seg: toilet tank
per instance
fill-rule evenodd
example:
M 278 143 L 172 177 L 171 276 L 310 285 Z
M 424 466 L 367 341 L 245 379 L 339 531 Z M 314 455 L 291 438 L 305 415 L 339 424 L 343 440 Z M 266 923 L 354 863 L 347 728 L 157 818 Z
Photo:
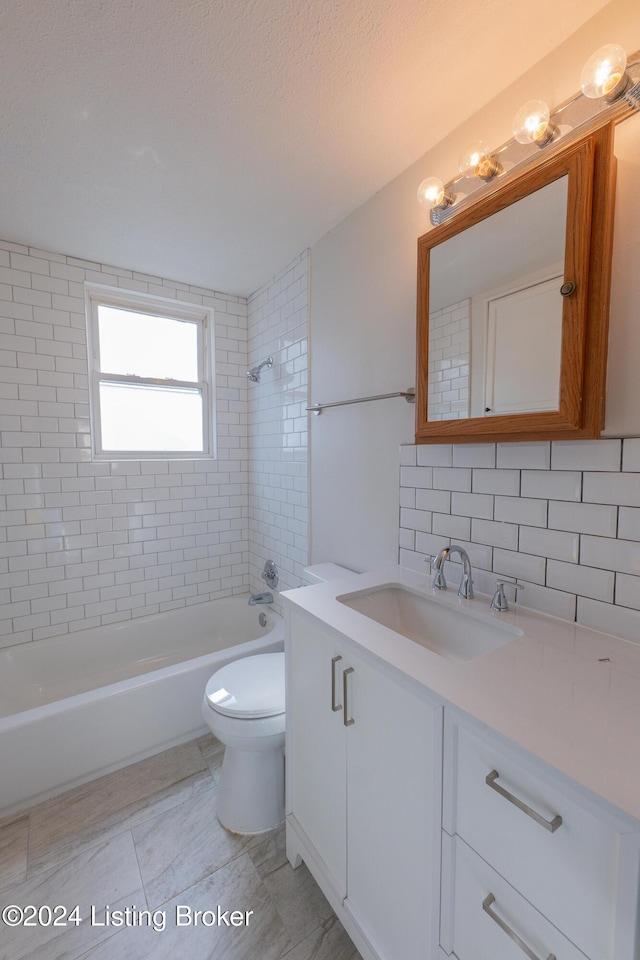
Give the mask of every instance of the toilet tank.
M 309 585 L 342 578 L 355 572 L 354 571 L 334 563 L 322 563 L 309 566 L 303 569 L 304 582 Z

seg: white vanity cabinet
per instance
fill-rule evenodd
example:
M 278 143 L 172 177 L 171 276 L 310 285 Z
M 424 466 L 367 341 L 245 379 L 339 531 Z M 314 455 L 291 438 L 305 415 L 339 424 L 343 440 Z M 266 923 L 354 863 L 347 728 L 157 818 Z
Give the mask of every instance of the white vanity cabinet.
M 437 954 L 439 894 L 442 708 L 433 698 L 364 653 L 338 633 L 296 609 L 290 607 L 287 646 L 287 853 L 294 867 L 303 859 L 347 927 L 364 958 L 375 960 L 426 960 Z
M 446 712 L 444 757 L 442 909 L 441 945 L 446 954 L 464 960 L 510 960 L 514 958 L 614 960 L 638 960 L 640 945 L 637 932 L 640 835 L 637 826 L 603 805 L 596 805 L 564 778 L 471 721 Z
M 346 603 L 355 597 L 378 590 L 392 600 L 391 586 L 421 595 L 442 612 L 468 614 L 467 631 L 484 618 L 478 602 L 430 595 L 414 572 L 396 568 L 289 593 L 287 600 L 287 854 L 293 866 L 305 861 L 365 960 L 640 960 L 640 646 L 524 609 L 490 617 L 498 629 L 511 625 L 515 639 L 466 661 L 441 655 Z

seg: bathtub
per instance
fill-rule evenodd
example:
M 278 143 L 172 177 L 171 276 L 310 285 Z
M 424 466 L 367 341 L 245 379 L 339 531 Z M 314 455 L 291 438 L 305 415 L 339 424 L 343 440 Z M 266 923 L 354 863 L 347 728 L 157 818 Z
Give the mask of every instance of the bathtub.
M 201 702 L 207 680 L 217 668 L 236 658 L 283 649 L 283 621 L 270 607 L 248 605 L 248 593 L 125 622 L 0 649 L 0 818 L 64 790 L 207 732 L 201 717 Z M 260 613 L 266 614 L 266 626 L 259 624 Z

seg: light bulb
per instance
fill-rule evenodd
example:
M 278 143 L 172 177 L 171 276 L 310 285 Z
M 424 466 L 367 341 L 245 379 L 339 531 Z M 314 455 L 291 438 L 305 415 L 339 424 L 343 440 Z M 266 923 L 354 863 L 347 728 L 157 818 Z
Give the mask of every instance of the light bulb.
M 629 78 L 626 72 L 627 57 L 623 48 L 616 44 L 608 44 L 598 49 L 586 62 L 581 73 L 580 83 L 583 94 L 590 99 L 604 98 L 609 102 L 618 98 L 626 89 L 629 83 Z
M 417 198 L 420 205 L 429 210 L 440 207 L 445 207 L 451 205 L 455 200 L 455 196 L 446 191 L 442 181 L 435 177 L 428 177 L 420 183 L 417 194 Z
M 477 141 L 466 149 L 460 159 L 459 169 L 462 174 L 468 175 L 474 175 L 487 182 L 503 171 L 500 165 L 492 156 L 488 147 L 481 141 Z
M 547 104 L 540 100 L 533 100 L 524 104 L 517 112 L 514 117 L 512 126 L 514 138 L 520 143 L 525 144 L 534 143 L 540 147 L 544 146 L 552 140 L 557 133 L 557 128 L 550 120 L 550 113 Z

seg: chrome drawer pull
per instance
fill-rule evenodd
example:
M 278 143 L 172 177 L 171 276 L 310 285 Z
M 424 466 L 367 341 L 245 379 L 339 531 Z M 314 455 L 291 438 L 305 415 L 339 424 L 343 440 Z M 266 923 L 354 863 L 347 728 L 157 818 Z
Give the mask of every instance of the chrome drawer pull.
M 542 826 L 547 830 L 552 833 L 562 824 L 562 817 L 558 814 L 550 821 L 546 819 L 524 802 L 506 790 L 496 782 L 499 775 L 498 771 L 494 769 L 486 776 L 485 780 L 486 784 Z
M 331 707 L 333 712 L 336 712 L 342 709 L 342 704 L 336 703 L 336 664 L 342 660 L 342 657 L 338 655 L 332 658 L 331 663 Z
M 495 902 L 495 896 L 490 892 L 483 902 L 482 908 L 489 916 L 517 945 L 526 955 L 531 960 L 541 960 L 516 933 L 509 927 L 507 923 L 490 908 Z M 555 955 L 549 954 L 546 960 L 556 960 Z
M 343 724 L 347 727 L 356 723 L 353 717 L 349 718 L 348 715 L 349 711 L 348 702 L 348 676 L 354 672 L 354 668 L 350 667 L 343 672 L 343 698 L 344 702 L 343 717 Z

